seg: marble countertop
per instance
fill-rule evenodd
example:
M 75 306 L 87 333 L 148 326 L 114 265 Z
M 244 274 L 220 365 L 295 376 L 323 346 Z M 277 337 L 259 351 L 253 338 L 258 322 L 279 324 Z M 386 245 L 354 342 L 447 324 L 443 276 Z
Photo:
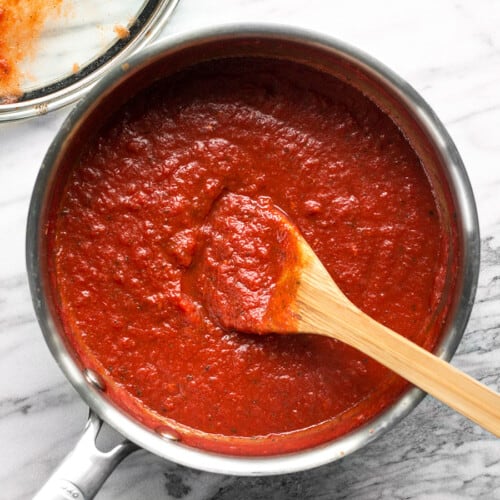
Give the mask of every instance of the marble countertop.
M 164 35 L 215 23 L 237 21 L 273 21 L 309 28 L 341 39 L 372 54 L 412 84 L 432 106 L 453 137 L 467 167 L 478 205 L 482 241 L 481 268 L 477 298 L 465 336 L 452 363 L 496 390 L 500 389 L 500 34 L 500 2 L 492 0 L 469 2 L 456 0 L 389 2 L 318 0 L 181 0 Z M 319 499 L 500 499 L 500 441 L 428 396 L 412 414 L 374 443 L 340 461 L 304 473 L 262 478 L 239 478 L 196 471 L 167 462 L 144 451 L 135 452 L 117 468 L 96 498 L 101 499 Z M 47 348 L 34 317 L 24 263 L 25 224 L 32 187 L 44 153 L 70 109 L 66 109 L 27 121 L 0 125 L 0 231 L 2 242 L 0 273 L 0 498 L 12 500 L 30 498 L 77 440 L 87 416 L 87 408 L 60 372 Z

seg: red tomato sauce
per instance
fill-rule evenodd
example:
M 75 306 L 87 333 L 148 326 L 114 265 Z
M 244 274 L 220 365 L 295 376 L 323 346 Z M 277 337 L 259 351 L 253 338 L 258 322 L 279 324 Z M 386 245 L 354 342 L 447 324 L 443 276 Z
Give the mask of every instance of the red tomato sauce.
M 182 289 L 201 303 L 215 323 L 226 329 L 252 333 L 262 333 L 264 325 L 268 323 L 268 317 L 273 315 L 276 305 L 281 312 L 284 303 L 277 294 L 278 284 L 282 285 L 283 277 L 290 273 L 292 282 L 296 281 L 297 248 L 296 241 L 289 233 L 286 217 L 277 210 L 268 197 L 251 198 L 233 193 L 223 193 L 213 206 L 198 234 L 199 250 L 182 281 Z M 285 301 L 293 300 L 294 292 L 289 286 L 280 287 L 280 295 L 286 294 Z
M 97 369 L 107 381 L 109 398 L 148 426 L 174 428 L 186 444 L 223 452 L 261 455 L 298 450 L 331 440 L 368 421 L 393 402 L 408 385 L 384 367 L 344 344 L 316 336 L 250 335 L 225 329 L 199 296 L 208 283 L 193 282 L 193 269 L 199 265 L 200 242 L 207 236 L 207 218 L 215 201 L 226 191 L 255 198 L 266 197 L 292 219 L 349 299 L 377 320 L 431 350 L 441 329 L 441 300 L 448 241 L 430 183 L 416 153 L 389 117 L 359 92 L 340 81 L 290 63 L 245 59 L 207 63 L 170 77 L 129 101 L 90 141 L 68 177 L 51 236 L 54 252 L 54 276 L 66 332 L 83 365 Z M 210 234 L 225 239 L 219 245 L 234 272 L 240 263 L 231 261 L 231 244 L 238 238 L 238 227 L 231 225 L 229 206 Z M 238 278 L 251 292 L 242 314 L 258 311 L 265 297 L 257 292 L 264 284 L 248 273 Z M 249 252 L 267 252 L 272 260 L 278 258 L 280 241 L 264 235 L 265 248 L 249 248 Z

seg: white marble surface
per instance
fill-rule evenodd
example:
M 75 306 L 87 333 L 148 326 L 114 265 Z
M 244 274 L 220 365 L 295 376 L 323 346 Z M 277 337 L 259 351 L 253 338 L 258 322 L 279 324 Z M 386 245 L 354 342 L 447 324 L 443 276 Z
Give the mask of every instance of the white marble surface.
M 500 2 L 494 0 L 470 1 L 435 0 L 373 2 L 369 0 L 182 0 L 164 34 L 220 22 L 241 21 L 275 21 L 305 27 L 335 36 L 371 53 L 409 81 L 433 107 L 448 128 L 466 164 L 477 199 L 482 237 L 482 264 L 478 294 L 468 329 L 452 363 L 499 391 L 500 340 Z M 305 473 L 266 478 L 239 478 L 209 474 L 180 467 L 142 451 L 129 456 L 113 474 L 97 497 L 101 499 L 332 499 L 500 499 L 500 441 L 428 397 L 409 417 L 373 444 L 343 460 Z M 42 157 L 69 109 L 29 121 L 0 125 L 0 232 L 1 236 L 0 293 L 0 499 L 29 499 L 75 442 L 86 418 L 87 410 L 57 367 L 44 343 L 33 313 L 24 264 L 25 223 L 31 191 Z

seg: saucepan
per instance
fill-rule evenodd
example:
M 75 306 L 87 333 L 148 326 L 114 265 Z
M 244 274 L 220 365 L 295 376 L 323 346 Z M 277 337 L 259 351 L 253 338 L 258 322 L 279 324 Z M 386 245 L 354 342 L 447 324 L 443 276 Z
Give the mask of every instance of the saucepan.
M 115 466 L 128 454 L 139 447 L 173 462 L 205 471 L 250 476 L 288 473 L 312 468 L 338 459 L 357 450 L 380 436 L 408 414 L 425 396 L 419 389 L 409 388 L 391 406 L 369 422 L 346 435 L 325 444 L 289 454 L 246 457 L 204 451 L 187 446 L 168 430 L 147 428 L 108 399 L 106 386 L 100 375 L 85 366 L 66 340 L 58 308 L 57 294 L 50 277 L 50 246 L 47 240 L 47 228 L 58 201 L 67 170 L 79 155 L 81 148 L 102 122 L 132 96 L 156 80 L 202 61 L 235 56 L 254 56 L 289 60 L 341 78 L 360 90 L 391 116 L 420 156 L 446 217 L 454 227 L 450 259 L 457 263 L 447 271 L 455 284 L 449 297 L 450 309 L 434 353 L 447 360 L 451 358 L 463 334 L 473 304 L 479 269 L 479 236 L 477 215 L 473 195 L 462 161 L 448 133 L 428 105 L 407 83 L 371 57 L 335 39 L 290 27 L 258 24 L 215 27 L 167 38 L 144 50 L 107 74 L 74 109 L 64 123 L 46 154 L 33 191 L 27 226 L 27 265 L 30 288 L 39 324 L 52 354 L 68 379 L 91 409 L 90 417 L 82 437 L 68 457 L 50 479 L 36 498 L 92 498 Z M 124 437 L 124 441 L 108 452 L 100 452 L 95 442 L 103 420 Z

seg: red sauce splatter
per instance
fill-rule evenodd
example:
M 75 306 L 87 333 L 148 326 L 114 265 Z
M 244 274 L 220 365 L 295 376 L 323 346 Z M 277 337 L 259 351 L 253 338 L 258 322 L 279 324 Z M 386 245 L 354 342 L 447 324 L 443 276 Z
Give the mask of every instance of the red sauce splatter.
M 84 365 L 97 369 L 108 382 L 108 395 L 146 425 L 175 427 L 186 444 L 229 453 L 262 454 L 292 451 L 322 443 L 361 425 L 390 404 L 408 384 L 382 366 L 342 343 L 316 336 L 246 335 L 222 328 L 189 284 L 211 208 L 224 190 L 254 198 L 267 197 L 289 215 L 349 299 L 377 320 L 429 349 L 435 344 L 441 325 L 435 318 L 443 288 L 442 276 L 448 244 L 433 193 L 418 157 L 389 117 L 353 88 L 337 80 L 286 62 L 246 60 L 212 62 L 169 78 L 130 101 L 91 141 L 68 177 L 53 233 L 55 276 L 65 328 Z M 228 236 L 220 248 L 233 270 L 229 249 L 239 230 L 231 225 L 230 206 L 227 214 L 213 226 L 212 238 Z M 263 299 L 253 292 L 247 313 Z M 278 245 L 264 250 L 274 259 Z M 254 287 L 250 278 L 244 286 Z
M 130 36 L 130 34 L 129 29 L 125 26 L 119 25 L 115 25 L 113 29 L 113 30 L 119 39 L 124 39 Z
M 0 9 L 0 103 L 14 102 L 22 95 L 21 82 L 25 75 L 20 68 L 20 63 L 35 53 L 36 43 L 48 18 L 59 13 L 63 0 L 31 0 L 27 1 L 9 0 L 3 0 Z

